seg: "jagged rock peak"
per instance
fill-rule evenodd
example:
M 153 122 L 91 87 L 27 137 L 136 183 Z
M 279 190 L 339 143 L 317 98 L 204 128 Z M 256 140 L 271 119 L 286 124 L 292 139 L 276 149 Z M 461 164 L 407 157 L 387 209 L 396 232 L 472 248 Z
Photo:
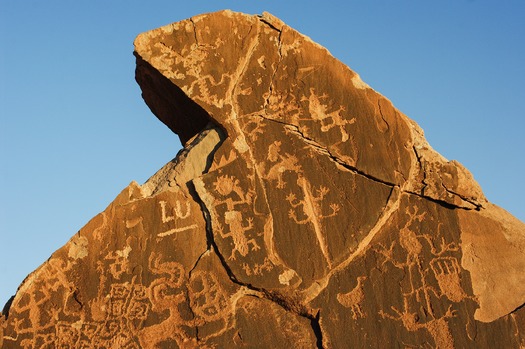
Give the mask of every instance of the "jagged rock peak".
M 0 343 L 6 348 L 43 348 L 66 347 L 99 348 L 206 348 L 261 347 L 338 348 L 350 347 L 519 348 L 525 346 L 525 224 L 488 202 L 470 173 L 457 162 L 444 159 L 428 145 L 420 128 L 322 47 L 269 14 L 255 16 L 223 11 L 198 16 L 145 33 L 135 39 L 136 75 L 144 100 L 155 115 L 180 137 L 185 149 L 142 185 L 132 182 L 117 198 L 22 283 L 1 324 Z

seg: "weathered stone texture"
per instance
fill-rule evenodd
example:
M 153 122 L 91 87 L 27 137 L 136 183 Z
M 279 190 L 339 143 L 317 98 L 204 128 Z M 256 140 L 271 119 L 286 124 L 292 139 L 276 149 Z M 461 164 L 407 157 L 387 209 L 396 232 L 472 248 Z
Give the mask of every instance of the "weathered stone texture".
M 460 163 L 444 159 L 427 144 L 421 129 L 322 47 L 270 15 L 252 16 L 225 11 L 195 17 L 139 35 L 135 42 L 136 76 L 145 100 L 155 115 L 179 136 L 186 147 L 144 184 L 131 183 L 103 213 L 99 214 L 23 282 L 0 324 L 0 343 L 3 348 L 219 348 L 241 347 L 282 348 L 412 347 L 431 348 L 525 348 L 525 225 L 503 210 L 487 202 L 478 184 Z

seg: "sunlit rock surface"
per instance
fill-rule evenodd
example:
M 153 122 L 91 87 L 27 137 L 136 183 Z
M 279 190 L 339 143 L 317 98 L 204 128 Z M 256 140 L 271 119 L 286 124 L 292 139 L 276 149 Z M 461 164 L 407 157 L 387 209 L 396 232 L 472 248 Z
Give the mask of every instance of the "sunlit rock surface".
M 99 214 L 23 282 L 1 321 L 0 344 L 3 348 L 333 348 L 394 347 L 413 348 L 525 348 L 525 225 L 502 209 L 489 203 L 469 172 L 457 162 L 444 159 L 427 144 L 421 129 L 322 47 L 270 15 L 252 16 L 225 11 L 198 16 L 139 35 L 135 42 L 136 76 L 145 100 L 155 115 L 180 137 L 186 148 L 144 184 L 130 183 L 106 210 Z

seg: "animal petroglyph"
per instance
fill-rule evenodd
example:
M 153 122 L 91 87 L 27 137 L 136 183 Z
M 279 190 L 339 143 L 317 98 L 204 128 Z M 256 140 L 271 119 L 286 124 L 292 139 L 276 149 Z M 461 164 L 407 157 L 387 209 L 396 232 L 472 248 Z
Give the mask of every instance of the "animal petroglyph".
M 291 171 L 298 174 L 302 174 L 302 169 L 296 156 L 286 153 L 282 154 L 281 149 L 282 141 L 274 141 L 268 148 L 267 160 L 271 163 L 268 171 L 261 171 L 263 177 L 271 181 L 277 181 L 277 188 L 282 190 L 285 186 L 285 183 L 283 179 L 284 172 Z M 264 170 L 264 163 L 260 165 Z
M 353 71 L 330 55 L 328 51 L 267 13 L 252 16 L 226 11 L 198 16 L 139 35 L 135 43 L 136 77 L 146 104 L 156 117 L 178 136 L 185 147 L 142 185 L 132 181 L 101 214 L 96 216 L 24 281 L 0 315 L 0 348 L 46 349 L 275 348 L 512 348 L 525 347 L 525 288 L 523 223 L 486 201 L 478 185 L 458 162 L 445 160 L 430 147 L 418 126 L 378 93 L 365 85 Z
M 264 270 L 265 271 L 270 271 L 274 269 L 274 265 L 270 260 L 269 258 L 265 257 L 263 263 L 259 264 L 260 263 L 255 263 L 251 266 L 246 263 L 242 264 L 242 268 L 248 276 L 255 275 L 263 275 Z
M 329 204 L 330 209 L 330 213 L 324 213 L 324 208 L 323 201 L 330 190 L 323 186 L 321 186 L 313 191 L 310 183 L 305 178 L 301 177 L 296 182 L 301 187 L 303 199 L 298 199 L 294 193 L 290 193 L 286 198 L 292 208 L 289 211 L 288 217 L 298 224 L 305 224 L 310 223 L 313 227 L 322 252 L 330 268 L 331 266 L 331 261 L 325 236 L 322 227 L 321 221 L 327 218 L 333 217 L 337 215 L 340 209 L 339 205 L 335 203 Z M 298 217 L 297 210 L 301 206 L 301 218 Z
M 352 290 L 347 293 L 338 293 L 336 297 L 339 303 L 346 308 L 350 308 L 352 312 L 352 317 L 355 321 L 359 318 L 364 318 L 365 315 L 362 310 L 361 305 L 365 298 L 365 295 L 363 289 L 363 282 L 368 278 L 365 276 L 359 276 L 357 279 L 357 284 Z

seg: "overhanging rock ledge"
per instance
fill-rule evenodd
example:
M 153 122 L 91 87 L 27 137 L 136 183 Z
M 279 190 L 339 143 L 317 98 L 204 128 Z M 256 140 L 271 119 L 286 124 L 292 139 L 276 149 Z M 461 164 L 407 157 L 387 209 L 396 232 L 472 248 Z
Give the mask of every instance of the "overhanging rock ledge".
M 144 100 L 155 115 L 180 137 L 185 149 L 142 185 L 131 183 L 116 199 L 24 281 L 1 322 L 0 343 L 5 348 L 103 347 L 142 348 L 209 348 L 254 347 L 342 348 L 346 347 L 525 348 L 525 224 L 487 201 L 471 174 L 459 162 L 446 160 L 429 146 L 420 128 L 322 47 L 269 14 L 255 16 L 223 11 L 198 16 L 141 34 L 135 39 L 136 75 Z

